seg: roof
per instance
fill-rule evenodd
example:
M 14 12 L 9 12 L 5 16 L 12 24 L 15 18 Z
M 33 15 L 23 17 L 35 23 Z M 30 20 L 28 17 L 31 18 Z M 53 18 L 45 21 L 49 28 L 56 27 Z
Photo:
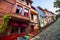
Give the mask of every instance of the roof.
M 54 13 L 48 10 L 49 9 L 45 9 L 43 10 L 52 14 L 54 14 Z
M 30 7 L 35 10 L 37 9 L 33 6 Z
M 40 9 L 43 11 L 45 10 L 39 6 L 36 7 Z

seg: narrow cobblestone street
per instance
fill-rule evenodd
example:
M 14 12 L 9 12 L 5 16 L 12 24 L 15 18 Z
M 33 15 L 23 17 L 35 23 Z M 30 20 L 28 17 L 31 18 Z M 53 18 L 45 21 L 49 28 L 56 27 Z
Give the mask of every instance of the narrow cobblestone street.
M 45 30 L 43 31 L 39 34 L 30 40 L 60 40 L 60 17 L 57 21 L 50 26 Z

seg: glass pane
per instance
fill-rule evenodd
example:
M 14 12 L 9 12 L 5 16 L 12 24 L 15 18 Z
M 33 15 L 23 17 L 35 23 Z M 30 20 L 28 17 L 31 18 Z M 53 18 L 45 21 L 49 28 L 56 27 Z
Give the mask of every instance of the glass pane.
M 19 9 L 16 9 L 16 13 L 19 13 Z
M 22 10 L 23 7 L 19 6 L 17 6 L 16 9 L 16 13 L 21 14 Z
M 22 7 L 20 7 L 19 13 L 23 12 L 22 11 Z
M 27 17 L 29 16 L 28 12 L 29 13 L 27 9 L 24 9 L 24 16 L 28 16 Z

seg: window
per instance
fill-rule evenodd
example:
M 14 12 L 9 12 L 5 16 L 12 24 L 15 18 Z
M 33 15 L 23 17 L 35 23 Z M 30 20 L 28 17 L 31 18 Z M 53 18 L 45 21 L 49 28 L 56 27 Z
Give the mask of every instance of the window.
M 31 18 L 33 21 L 33 14 L 31 14 Z
M 30 2 L 26 2 L 28 6 L 29 3 Z
M 17 14 L 21 14 L 22 11 L 22 7 L 21 6 L 17 6 L 16 8 L 16 12 Z
M 29 11 L 26 9 L 24 9 L 24 16 L 27 16 L 28 18 L 29 14 L 28 15 Z
M 31 25 L 31 30 L 34 30 L 34 25 Z

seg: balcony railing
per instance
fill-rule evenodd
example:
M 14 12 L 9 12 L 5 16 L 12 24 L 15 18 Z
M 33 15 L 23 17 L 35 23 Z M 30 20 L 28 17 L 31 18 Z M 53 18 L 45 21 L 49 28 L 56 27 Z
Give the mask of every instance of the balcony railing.
M 32 13 L 30 14 L 35 14 L 36 16 L 37 12 L 36 10 L 35 7 L 31 6 L 30 12 Z
M 36 10 L 35 12 L 35 10 L 31 8 L 30 10 L 31 14 L 35 14 L 36 16 L 37 12 Z
M 16 13 L 11 13 L 11 16 L 19 19 L 28 20 L 29 22 L 30 18 L 22 15 L 20 15 Z

